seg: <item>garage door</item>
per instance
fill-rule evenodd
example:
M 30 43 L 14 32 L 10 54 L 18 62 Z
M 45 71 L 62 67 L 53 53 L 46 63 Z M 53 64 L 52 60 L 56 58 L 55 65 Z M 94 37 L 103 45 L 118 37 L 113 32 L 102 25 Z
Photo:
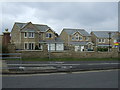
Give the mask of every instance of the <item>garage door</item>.
M 56 51 L 63 51 L 64 49 L 64 45 L 62 44 L 56 44 Z
M 55 44 L 48 44 L 48 50 L 55 51 Z M 50 46 L 49 47 L 49 45 L 50 45 Z
M 75 51 L 79 51 L 79 46 L 75 46 Z

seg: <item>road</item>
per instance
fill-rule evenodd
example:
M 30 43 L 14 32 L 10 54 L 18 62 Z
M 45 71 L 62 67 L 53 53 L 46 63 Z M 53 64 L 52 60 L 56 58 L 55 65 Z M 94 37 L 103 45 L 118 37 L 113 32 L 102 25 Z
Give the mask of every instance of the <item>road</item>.
M 102 70 L 98 71 L 88 71 L 80 72 L 64 73 L 53 73 L 39 74 L 35 74 L 19 75 L 5 75 L 2 77 L 3 81 L 2 84 L 4 89 L 5 88 L 118 88 L 118 70 Z

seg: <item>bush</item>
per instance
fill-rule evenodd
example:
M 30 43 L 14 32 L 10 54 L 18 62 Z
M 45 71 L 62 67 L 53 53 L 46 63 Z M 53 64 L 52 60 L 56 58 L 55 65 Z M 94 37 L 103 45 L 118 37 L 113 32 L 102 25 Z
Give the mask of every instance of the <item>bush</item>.
M 101 47 L 97 48 L 97 51 L 105 52 L 108 51 L 108 48 L 99 48 Z
M 39 48 L 37 44 L 35 47 L 35 50 L 39 50 Z

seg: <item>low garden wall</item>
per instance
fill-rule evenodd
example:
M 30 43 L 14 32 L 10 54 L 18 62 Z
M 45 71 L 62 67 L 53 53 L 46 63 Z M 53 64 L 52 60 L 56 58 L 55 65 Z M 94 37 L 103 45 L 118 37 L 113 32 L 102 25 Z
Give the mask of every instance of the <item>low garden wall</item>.
M 48 53 L 50 52 L 36 51 L 23 51 L 21 52 L 22 54 L 22 58 L 48 58 L 50 56 L 52 58 L 118 58 L 118 57 L 120 54 L 120 53 L 116 52 L 93 52 L 95 51 L 91 52 L 76 52 L 66 51 L 58 52 L 54 51 L 56 52 L 52 52 Z

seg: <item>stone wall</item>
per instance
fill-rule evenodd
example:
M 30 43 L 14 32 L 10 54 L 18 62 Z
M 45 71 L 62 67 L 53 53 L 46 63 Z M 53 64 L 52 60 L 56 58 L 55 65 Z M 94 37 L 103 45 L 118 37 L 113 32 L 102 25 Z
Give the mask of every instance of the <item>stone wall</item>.
M 117 58 L 119 56 L 120 58 L 120 52 L 117 51 L 119 50 L 115 48 L 114 50 L 113 48 L 111 52 L 100 52 L 92 51 L 86 52 L 88 51 L 80 52 L 76 52 L 75 53 L 74 48 L 71 47 L 71 50 L 62 51 L 56 52 L 58 51 L 51 52 L 49 53 L 47 49 L 47 45 L 43 45 L 43 50 L 25 50 L 15 51 L 15 53 L 22 53 L 22 58 L 48 58 L 50 56 L 52 58 Z M 10 49 L 8 50 L 12 49 L 11 50 L 14 48 L 14 45 L 9 46 Z
M 58 52 L 52 52 L 48 53 L 50 52 L 36 51 L 22 51 L 22 57 L 25 58 L 48 58 L 50 54 L 51 59 L 52 58 L 117 58 L 120 54 L 120 53 L 116 52 L 72 52 L 68 51 Z
M 118 53 L 110 52 L 52 52 L 51 55 L 52 58 L 117 58 L 118 57 Z

